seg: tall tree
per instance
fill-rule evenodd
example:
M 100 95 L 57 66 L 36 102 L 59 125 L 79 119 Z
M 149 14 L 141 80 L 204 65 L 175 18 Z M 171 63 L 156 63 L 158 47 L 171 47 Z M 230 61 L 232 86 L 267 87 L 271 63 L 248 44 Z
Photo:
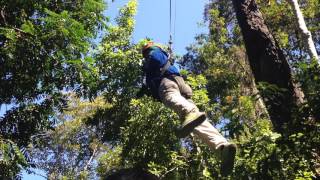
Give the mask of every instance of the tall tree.
M 270 116 L 276 130 L 282 133 L 283 129 L 283 125 L 292 121 L 292 111 L 297 104 L 302 103 L 303 99 L 303 93 L 298 89 L 293 80 L 290 67 L 281 49 L 266 25 L 264 21 L 263 17 L 258 8 L 255 0 L 233 0 L 233 2 L 237 17 L 243 36 L 248 56 L 249 62 L 257 84 L 263 85 L 265 89 L 269 94 L 267 95 L 262 92 L 262 96 L 268 109 Z

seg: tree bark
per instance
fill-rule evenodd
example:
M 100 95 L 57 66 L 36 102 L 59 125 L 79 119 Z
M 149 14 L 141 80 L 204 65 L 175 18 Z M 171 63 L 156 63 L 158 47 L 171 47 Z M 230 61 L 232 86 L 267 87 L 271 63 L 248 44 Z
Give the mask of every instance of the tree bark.
M 315 45 L 313 41 L 311 33 L 308 29 L 307 27 L 302 13 L 297 0 L 287 0 L 293 9 L 295 16 L 295 18 L 297 21 L 299 31 L 301 34 L 305 45 L 309 53 L 310 57 L 310 58 L 314 58 L 317 60 L 318 64 L 320 64 L 320 60 L 317 53 Z
M 295 86 L 292 78 L 290 66 L 278 44 L 270 32 L 265 23 L 261 13 L 258 8 L 255 0 L 233 0 L 233 4 L 236 12 L 237 19 L 241 29 L 244 40 L 249 61 L 256 83 L 265 82 L 271 85 L 274 85 L 286 91 L 280 94 L 273 95 L 261 93 L 269 113 L 272 122 L 276 131 L 283 132 L 283 125 L 290 122 L 292 120 L 291 113 L 297 103 L 301 103 L 303 99 L 303 93 Z

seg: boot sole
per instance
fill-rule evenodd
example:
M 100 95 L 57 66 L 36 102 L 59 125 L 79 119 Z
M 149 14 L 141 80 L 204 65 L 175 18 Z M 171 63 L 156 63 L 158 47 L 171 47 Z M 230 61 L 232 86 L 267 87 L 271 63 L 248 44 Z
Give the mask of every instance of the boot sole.
M 192 121 L 189 123 L 185 125 L 185 126 L 178 130 L 177 136 L 181 138 L 183 138 L 190 134 L 193 130 L 196 127 L 202 123 L 206 120 L 206 116 L 207 115 L 203 114 L 193 121 Z
M 229 148 L 228 146 L 228 151 L 229 151 L 228 153 L 229 157 L 221 162 L 222 163 L 221 166 L 221 172 L 222 176 L 226 176 L 230 174 L 232 171 L 234 166 L 236 151 L 237 148 L 236 147 L 233 143 L 232 146 L 231 144 Z

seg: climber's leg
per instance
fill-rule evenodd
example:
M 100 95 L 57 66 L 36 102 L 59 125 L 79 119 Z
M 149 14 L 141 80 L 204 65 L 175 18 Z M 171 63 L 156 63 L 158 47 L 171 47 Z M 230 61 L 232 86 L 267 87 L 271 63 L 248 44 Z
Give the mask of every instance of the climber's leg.
M 194 129 L 193 133 L 197 136 L 212 149 L 221 160 L 221 172 L 223 176 L 225 176 L 231 173 L 232 169 L 233 169 L 236 151 L 236 145 L 228 142 L 219 132 L 216 128 L 214 128 L 212 124 L 206 120 L 201 124 Z
M 168 107 L 174 110 L 179 116 L 182 122 L 181 130 L 179 132 L 179 136 L 184 137 L 191 133 L 193 129 L 204 121 L 206 117 L 205 118 L 205 113 L 201 112 L 199 112 L 199 110 L 196 105 L 192 102 L 188 101 L 186 98 L 181 95 L 180 90 L 178 85 L 174 80 L 167 78 L 163 78 L 160 85 L 159 89 L 159 93 L 161 101 Z
M 208 120 L 205 120 L 203 123 L 196 127 L 193 131 L 193 133 L 197 136 L 212 149 L 212 150 L 217 151 L 221 145 L 228 144 L 228 142 L 220 133 Z

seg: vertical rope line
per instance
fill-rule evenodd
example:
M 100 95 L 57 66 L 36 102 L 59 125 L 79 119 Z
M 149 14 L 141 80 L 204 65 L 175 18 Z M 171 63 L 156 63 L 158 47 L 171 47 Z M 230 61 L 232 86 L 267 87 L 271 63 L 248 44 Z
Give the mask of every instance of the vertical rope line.
M 169 22 L 170 20 L 169 25 L 169 34 L 170 32 L 169 39 L 169 51 L 172 51 L 172 0 L 170 0 L 170 13 Z
M 169 4 L 170 2 L 169 7 L 169 34 L 171 35 L 172 26 L 171 28 L 172 24 L 172 0 L 170 0 Z
M 173 30 L 173 42 L 175 42 L 176 34 L 176 16 L 177 8 L 176 10 L 177 4 L 177 0 L 174 0 L 175 5 L 174 6 L 174 18 L 173 27 L 174 25 Z

